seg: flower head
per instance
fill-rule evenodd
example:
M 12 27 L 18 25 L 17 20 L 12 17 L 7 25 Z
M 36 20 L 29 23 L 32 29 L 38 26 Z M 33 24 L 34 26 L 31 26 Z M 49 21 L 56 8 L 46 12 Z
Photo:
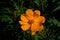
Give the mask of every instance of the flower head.
M 42 24 L 43 23 L 45 22 L 45 17 L 41 16 L 40 15 L 40 11 L 38 10 L 32 11 L 34 10 L 28 9 L 26 10 L 26 14 L 22 14 L 20 18 L 22 20 L 18 22 L 20 23 L 19 24 L 23 25 L 21 27 L 22 30 L 27 31 L 25 30 L 30 30 L 31 34 L 32 35 L 36 35 L 34 34 L 38 31 L 42 31 L 44 28 Z

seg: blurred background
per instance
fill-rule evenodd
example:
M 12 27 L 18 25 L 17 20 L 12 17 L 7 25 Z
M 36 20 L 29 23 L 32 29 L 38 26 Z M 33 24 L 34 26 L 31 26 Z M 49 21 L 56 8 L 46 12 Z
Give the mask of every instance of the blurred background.
M 60 40 L 60 0 L 0 0 L 0 40 Z M 33 10 L 36 10 L 37 9 L 41 11 L 41 15 L 45 16 L 46 20 L 45 24 L 44 22 L 44 27 L 45 29 L 41 32 L 37 32 L 36 35 L 32 36 L 30 35 L 29 31 L 22 31 L 20 27 L 21 27 L 18 21 L 20 20 L 20 15 L 24 13 L 25 13 L 26 9 L 30 9 L 29 8 Z

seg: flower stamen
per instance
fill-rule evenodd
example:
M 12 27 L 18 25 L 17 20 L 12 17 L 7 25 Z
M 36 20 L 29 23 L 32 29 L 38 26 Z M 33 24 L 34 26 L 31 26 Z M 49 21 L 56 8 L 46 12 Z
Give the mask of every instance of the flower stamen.
M 29 20 L 28 23 L 29 25 L 30 23 L 30 25 L 34 23 L 34 21 L 33 20 Z

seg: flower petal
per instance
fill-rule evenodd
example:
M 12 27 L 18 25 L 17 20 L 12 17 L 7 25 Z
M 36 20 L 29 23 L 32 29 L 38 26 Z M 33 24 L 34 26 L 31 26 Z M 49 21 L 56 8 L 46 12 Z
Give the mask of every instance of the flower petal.
M 31 32 L 31 35 L 35 35 L 36 34 L 35 30 L 34 32 Z
M 42 31 L 44 28 L 42 24 L 41 26 L 39 26 L 37 31 Z
M 46 20 L 44 16 L 40 16 L 40 20 L 43 24 L 45 21 Z
M 19 21 L 19 24 L 23 25 L 27 24 L 27 22 Z
M 26 12 L 27 15 L 31 20 L 33 16 L 33 11 L 31 9 L 27 9 Z
M 23 15 L 21 15 L 21 21 L 28 22 L 28 19 Z
M 36 19 L 36 17 L 33 19 L 35 23 L 39 23 L 40 21 L 40 16 L 38 17 Z
M 25 31 L 29 29 L 30 27 L 30 25 L 26 24 L 27 25 L 23 25 L 22 24 L 21 29 Z
M 38 27 L 37 23 L 33 23 L 31 27 L 31 34 L 34 35 L 35 35 Z
M 40 11 L 39 10 L 35 10 L 34 13 L 34 15 L 36 15 L 40 16 Z
M 35 23 L 33 23 L 31 27 L 31 31 L 37 31 L 38 26 L 37 28 L 38 25 Z

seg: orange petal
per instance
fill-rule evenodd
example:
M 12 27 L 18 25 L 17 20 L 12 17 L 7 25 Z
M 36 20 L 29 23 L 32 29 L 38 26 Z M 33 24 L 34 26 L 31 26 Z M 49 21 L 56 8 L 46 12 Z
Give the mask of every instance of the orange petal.
M 33 16 L 33 11 L 31 9 L 27 9 L 26 12 L 27 16 L 31 19 Z
M 37 31 L 42 31 L 44 28 L 42 24 L 41 26 L 39 26 Z
M 31 35 L 35 35 L 37 33 L 35 32 L 31 32 Z
M 34 13 L 34 15 L 39 15 L 40 17 L 40 11 L 39 10 L 35 10 Z
M 28 22 L 28 19 L 23 15 L 21 15 L 21 21 Z
M 22 24 L 21 29 L 25 31 L 29 29 L 30 27 L 30 25 L 26 24 L 27 25 L 23 25 Z
M 40 16 L 40 20 L 43 24 L 45 21 L 46 20 L 44 16 Z
M 27 24 L 27 22 L 19 21 L 19 24 L 23 25 Z
M 38 27 L 37 23 L 33 23 L 35 24 L 32 24 L 31 29 L 31 31 L 37 31 L 37 27 L 38 29 L 37 25 Z
M 40 22 L 40 15 L 39 17 L 36 18 L 35 16 L 34 21 L 36 23 L 38 23 Z

